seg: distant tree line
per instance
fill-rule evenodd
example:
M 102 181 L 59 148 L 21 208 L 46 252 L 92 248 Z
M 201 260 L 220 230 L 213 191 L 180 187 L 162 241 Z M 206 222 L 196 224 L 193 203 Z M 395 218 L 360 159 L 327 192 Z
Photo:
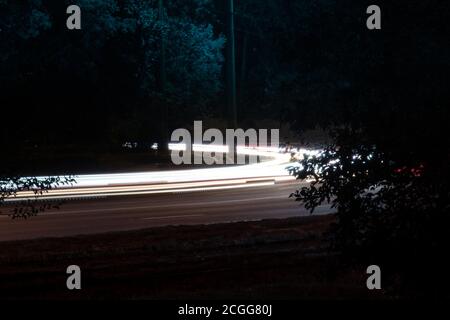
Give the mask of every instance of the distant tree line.
M 11 121 L 1 128 L 3 143 L 16 139 L 27 145 L 61 145 L 91 143 L 116 145 L 124 140 L 167 140 L 167 132 L 198 119 L 230 117 L 226 107 L 225 72 L 228 13 L 228 0 L 81 0 L 77 1 L 35 0 L 16 1 L 0 0 L 0 61 L 1 65 L 0 84 L 3 91 L 0 102 L 7 109 L 9 119 L 20 119 L 20 126 Z M 294 124 L 301 131 L 311 127 L 342 123 L 347 116 L 356 115 L 366 104 L 361 96 L 382 78 L 389 66 L 383 63 L 386 31 L 369 32 L 366 27 L 366 4 L 353 1 L 312 0 L 292 1 L 270 0 L 264 1 L 235 1 L 234 15 L 235 25 L 237 100 L 238 126 L 253 127 L 262 119 Z M 69 31 L 66 27 L 66 7 L 74 2 L 82 9 L 82 30 Z
M 169 117 L 174 125 L 187 118 L 204 113 L 222 89 L 221 72 L 223 58 L 222 51 L 225 41 L 224 37 L 214 29 L 210 21 L 212 15 L 208 10 L 210 1 L 176 1 L 166 0 L 162 2 L 142 0 L 81 0 L 76 2 L 82 9 L 83 29 L 75 31 L 67 31 L 65 10 L 70 1 L 48 1 L 42 0 L 12 1 L 1 0 L 0 4 L 1 68 L 2 104 L 13 122 L 3 127 L 4 141 L 12 138 L 23 143 L 56 145 L 84 142 L 118 143 L 126 139 L 157 139 L 161 131 L 161 124 L 167 124 Z M 162 53 L 166 63 L 161 66 Z

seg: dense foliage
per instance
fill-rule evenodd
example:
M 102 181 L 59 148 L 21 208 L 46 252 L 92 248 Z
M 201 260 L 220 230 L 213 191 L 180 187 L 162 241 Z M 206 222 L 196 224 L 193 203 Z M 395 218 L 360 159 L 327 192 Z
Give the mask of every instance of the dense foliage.
M 1 0 L 0 5 L 0 53 L 1 71 L 0 84 L 2 91 L 1 103 L 7 111 L 7 116 L 20 122 L 19 126 L 7 123 L 3 127 L 2 141 L 4 145 L 12 139 L 26 145 L 60 145 L 89 143 L 107 145 L 122 143 L 124 139 L 154 141 L 161 137 L 162 125 L 176 126 L 187 117 L 199 116 L 208 110 L 222 86 L 220 79 L 223 59 L 222 51 L 225 41 L 208 20 L 208 1 L 163 1 L 160 8 L 158 1 L 130 0 L 81 0 L 76 2 L 82 9 L 82 30 L 70 31 L 66 28 L 66 7 L 74 1 L 26 0 L 21 2 Z M 57 134 L 45 124 L 50 122 L 56 123 Z

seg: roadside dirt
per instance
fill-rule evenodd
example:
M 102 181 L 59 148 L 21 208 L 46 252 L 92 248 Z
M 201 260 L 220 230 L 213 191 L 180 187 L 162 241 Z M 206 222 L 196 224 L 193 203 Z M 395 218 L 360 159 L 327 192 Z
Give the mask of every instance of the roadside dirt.
M 334 216 L 314 217 L 196 226 L 165 227 L 129 232 L 112 233 L 97 235 L 0 243 L 0 299 L 220 299 L 224 298 L 245 299 L 321 299 L 370 298 L 376 297 L 366 289 L 366 276 L 364 268 L 346 266 L 341 262 L 338 254 L 328 250 L 328 244 L 323 235 L 334 220 Z M 66 289 L 66 268 L 73 264 L 82 267 L 82 290 L 70 291 Z

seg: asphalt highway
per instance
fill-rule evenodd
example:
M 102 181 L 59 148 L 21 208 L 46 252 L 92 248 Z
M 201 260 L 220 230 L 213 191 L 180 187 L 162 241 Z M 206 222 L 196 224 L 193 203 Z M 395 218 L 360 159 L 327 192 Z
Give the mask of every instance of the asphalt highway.
M 288 196 L 299 187 L 300 182 L 293 180 L 279 182 L 253 183 L 238 188 L 210 189 L 203 191 L 176 191 L 159 194 L 149 194 L 107 197 L 100 197 L 93 199 L 77 199 L 67 200 L 60 208 L 45 212 L 25 220 L 19 219 L 14 220 L 7 216 L 9 208 L 3 206 L 0 218 L 0 241 L 16 240 L 49 237 L 60 237 L 118 231 L 134 230 L 160 226 L 175 225 L 206 224 L 306 216 L 310 214 L 297 202 Z M 328 206 L 321 206 L 314 214 L 326 214 L 332 212 Z
M 36 201 L 36 195 L 30 191 L 20 191 L 16 196 L 5 199 L 0 211 L 0 241 L 69 236 L 141 229 L 153 227 L 172 225 L 206 224 L 294 217 L 310 215 L 301 205 L 288 196 L 301 185 L 285 168 L 290 165 L 290 154 L 270 151 L 256 147 L 238 149 L 238 153 L 263 156 L 271 160 L 247 165 L 182 170 L 111 174 L 84 175 L 76 177 L 76 184 L 69 186 L 58 186 L 38 197 L 47 201 L 64 202 L 60 209 L 47 211 L 26 219 L 13 219 L 8 215 L 20 201 Z M 315 214 L 326 214 L 332 212 L 328 205 L 317 208 Z

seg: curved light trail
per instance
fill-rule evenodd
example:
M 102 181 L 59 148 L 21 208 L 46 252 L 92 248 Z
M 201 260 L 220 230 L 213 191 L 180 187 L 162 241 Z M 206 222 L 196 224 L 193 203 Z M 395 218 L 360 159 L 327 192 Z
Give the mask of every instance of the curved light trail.
M 5 202 L 11 202 L 29 200 L 38 198 L 53 199 L 63 199 L 120 196 L 133 195 L 171 193 L 244 188 L 270 185 L 280 181 L 295 180 L 294 176 L 290 176 L 286 168 L 289 164 L 290 153 L 280 153 L 278 149 L 238 147 L 237 154 L 255 155 L 270 158 L 270 160 L 254 164 L 235 166 L 229 166 L 183 170 L 155 171 L 146 172 L 126 173 L 81 175 L 76 177 L 76 184 L 72 186 L 57 187 L 37 197 L 32 191 L 26 192 L 20 192 L 14 197 L 5 199 Z M 172 149 L 180 150 L 180 145 L 176 146 L 171 145 Z M 202 146 L 194 146 L 194 150 L 202 150 Z M 216 151 L 208 147 L 208 152 Z M 215 152 L 224 152 L 223 148 Z M 304 149 L 302 152 L 307 153 Z

